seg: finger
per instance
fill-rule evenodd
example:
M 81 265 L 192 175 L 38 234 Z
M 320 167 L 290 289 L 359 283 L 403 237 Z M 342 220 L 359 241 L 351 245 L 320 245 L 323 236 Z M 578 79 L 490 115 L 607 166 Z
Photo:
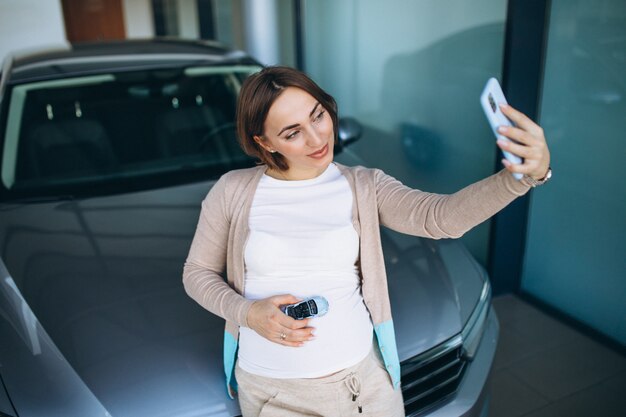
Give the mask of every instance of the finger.
M 294 331 L 285 328 L 283 331 L 276 333 L 276 336 L 271 340 L 277 343 L 287 346 L 296 347 L 303 346 L 305 342 L 309 341 L 314 339 L 313 331 L 310 329 L 305 332 L 303 331 Z
M 509 161 L 508 160 L 503 158 L 501 161 L 502 163 L 509 172 L 515 173 L 528 174 L 532 172 L 533 170 L 533 166 L 531 166 L 535 164 L 514 164 Z
M 283 314 L 277 320 L 280 325 L 290 330 L 294 330 L 307 327 L 309 323 L 310 319 L 296 320 L 291 317 L 286 315 L 287 314 Z
M 278 295 L 270 297 L 269 301 L 277 307 L 282 305 L 298 303 L 298 302 L 303 301 L 302 300 L 290 294 L 281 294 L 283 295 Z
M 304 342 L 294 342 L 286 340 L 273 340 L 277 343 L 285 346 L 294 347 L 300 347 L 304 345 Z
M 301 329 L 293 330 L 285 328 L 281 331 L 279 335 L 284 333 L 285 337 L 284 340 L 291 342 L 303 342 L 308 341 L 314 339 L 315 335 L 314 334 L 315 328 L 311 327 Z
M 496 143 L 498 147 L 505 151 L 512 153 L 517 156 L 521 157 L 525 159 L 534 159 L 534 152 L 532 148 L 527 146 L 523 145 L 516 144 L 512 142 L 503 140 L 498 140 Z
M 511 106 L 507 104 L 500 104 L 500 108 L 502 112 L 518 126 L 525 130 L 529 131 L 533 133 L 538 133 L 542 131 L 540 127 L 528 117 L 523 113 L 517 110 Z
M 527 161 L 532 160 L 541 162 L 543 160 L 543 166 L 536 165 L 538 169 L 549 166 L 550 154 L 544 137 L 542 136 L 538 138 L 520 129 L 508 127 L 510 128 L 498 128 L 499 132 L 505 134 L 507 138 L 529 145 L 522 148 L 517 147 L 515 143 L 510 144 L 508 141 L 498 141 L 497 143 L 500 148 L 518 155 L 522 157 Z
M 499 126 L 497 132 L 503 135 L 518 142 L 523 143 L 527 145 L 531 145 L 536 144 L 538 140 L 533 135 L 526 131 L 520 128 L 504 126 Z
M 268 324 L 266 327 L 266 331 L 270 331 L 279 334 L 285 330 L 295 330 L 307 327 L 310 319 L 296 320 L 289 316 L 288 316 L 274 306 L 275 310 L 272 314 L 268 316 Z

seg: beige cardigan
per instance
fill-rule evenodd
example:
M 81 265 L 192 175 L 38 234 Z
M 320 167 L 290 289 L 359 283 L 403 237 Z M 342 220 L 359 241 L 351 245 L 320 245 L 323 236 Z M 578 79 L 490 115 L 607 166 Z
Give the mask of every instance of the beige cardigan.
M 526 181 L 516 181 L 510 173 L 504 170 L 450 195 L 435 194 L 409 188 L 380 170 L 361 167 L 347 167 L 336 163 L 353 190 L 353 223 L 360 237 L 359 263 L 363 298 L 372 318 L 379 348 L 395 388 L 400 386 L 400 368 L 395 341 L 379 227 L 384 226 L 403 233 L 430 238 L 456 238 L 493 215 L 530 188 Z M 249 212 L 257 185 L 267 167 L 259 166 L 252 168 L 232 171 L 223 175 L 211 189 L 203 202 L 197 228 L 183 272 L 183 283 L 188 295 L 209 311 L 225 319 L 224 360 L 227 386 L 231 397 L 235 388 L 234 373 L 239 326 L 247 326 L 247 313 L 253 302 L 244 298 L 244 250 L 249 232 L 248 224 Z

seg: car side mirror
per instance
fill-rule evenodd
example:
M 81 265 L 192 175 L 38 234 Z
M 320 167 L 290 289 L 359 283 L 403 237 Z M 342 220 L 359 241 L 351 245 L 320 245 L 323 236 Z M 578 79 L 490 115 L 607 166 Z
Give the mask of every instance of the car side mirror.
M 344 117 L 339 120 L 338 125 L 338 143 L 337 150 L 339 151 L 345 146 L 357 140 L 361 137 L 362 133 L 362 126 L 355 118 L 349 117 Z

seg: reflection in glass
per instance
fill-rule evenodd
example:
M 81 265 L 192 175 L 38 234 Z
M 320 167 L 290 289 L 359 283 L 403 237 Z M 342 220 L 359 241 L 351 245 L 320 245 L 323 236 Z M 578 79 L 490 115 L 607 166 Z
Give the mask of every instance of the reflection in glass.
M 623 305 L 626 295 L 626 239 L 626 194 L 624 186 L 624 171 L 626 116 L 626 3 L 621 0 L 604 0 L 596 2 L 554 0 L 552 4 L 541 110 L 541 121 L 551 148 L 555 177 L 548 186 L 533 193 L 531 201 L 526 252 L 522 285 L 524 290 L 625 345 L 626 343 L 626 312 Z
M 486 80 L 492 76 L 500 78 L 503 47 L 506 1 L 498 0 L 477 2 L 451 1 L 446 2 L 434 1 L 409 2 L 396 0 L 387 2 L 350 0 L 338 2 L 320 1 L 305 3 L 305 69 L 338 100 L 341 116 L 355 116 L 364 126 L 364 137 L 350 149 L 359 155 L 366 165 L 380 168 L 411 186 L 434 192 L 453 192 L 492 173 L 496 155 L 494 139 L 480 107 L 479 97 Z M 462 238 L 477 259 L 485 264 L 489 226 L 484 223 Z

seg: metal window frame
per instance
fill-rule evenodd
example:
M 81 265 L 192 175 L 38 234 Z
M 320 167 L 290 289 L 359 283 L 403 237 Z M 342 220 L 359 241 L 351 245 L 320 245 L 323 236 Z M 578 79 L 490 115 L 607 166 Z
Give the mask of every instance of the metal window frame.
M 541 97 L 551 0 L 508 0 L 502 72 L 503 89 L 509 102 L 532 119 L 538 120 Z M 517 199 L 491 219 L 487 265 L 487 269 L 491 280 L 494 295 L 513 292 L 518 293 L 521 289 L 522 270 L 525 253 L 529 205 L 532 191 L 523 197 Z M 500 157 L 496 157 L 495 173 L 501 169 Z

